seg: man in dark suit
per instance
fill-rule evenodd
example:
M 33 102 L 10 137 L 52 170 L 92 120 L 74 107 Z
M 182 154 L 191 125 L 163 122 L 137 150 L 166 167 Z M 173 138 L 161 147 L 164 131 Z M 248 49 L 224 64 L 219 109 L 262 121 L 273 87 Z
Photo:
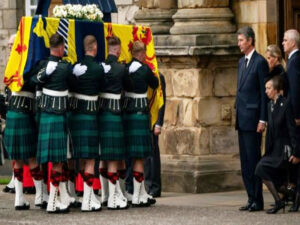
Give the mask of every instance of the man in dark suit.
M 160 78 L 163 96 L 164 102 L 164 104 L 160 109 L 158 113 L 158 117 L 157 121 L 154 126 L 154 128 L 152 134 L 152 155 L 148 157 L 145 161 L 144 165 L 145 177 L 145 182 L 147 190 L 148 193 L 154 197 L 160 197 L 161 195 L 161 173 L 160 152 L 158 142 L 159 136 L 161 133 L 161 129 L 163 125 L 165 109 L 166 93 L 165 89 L 166 87 L 164 76 L 160 73 Z
M 299 31 L 292 29 L 285 32 L 283 42 L 284 51 L 288 56 L 287 67 L 288 89 L 288 97 L 291 102 L 293 113 L 294 118 L 296 123 L 296 131 L 299 135 L 300 131 L 300 54 L 299 50 L 300 38 Z M 293 205 L 289 211 L 293 212 L 298 211 L 300 203 L 300 166 L 298 165 L 293 169 L 298 170 L 298 174 L 295 174 L 297 178 L 297 192 L 295 200 Z M 290 159 L 290 162 L 295 165 L 300 162 L 299 156 L 293 153 Z
M 251 212 L 263 210 L 262 182 L 260 178 L 255 175 L 255 168 L 261 157 L 261 138 L 266 126 L 267 116 L 267 99 L 265 93 L 264 80 L 267 75 L 269 70 L 267 62 L 261 55 L 256 52 L 254 47 L 255 43 L 255 35 L 253 29 L 250 27 L 244 27 L 238 30 L 238 45 L 241 51 L 245 55 L 239 60 L 238 69 L 238 79 L 236 101 L 236 128 L 238 131 L 239 146 L 240 154 L 242 178 L 248 195 L 248 201 L 245 206 L 243 206 L 238 210 L 245 211 L 247 210 Z

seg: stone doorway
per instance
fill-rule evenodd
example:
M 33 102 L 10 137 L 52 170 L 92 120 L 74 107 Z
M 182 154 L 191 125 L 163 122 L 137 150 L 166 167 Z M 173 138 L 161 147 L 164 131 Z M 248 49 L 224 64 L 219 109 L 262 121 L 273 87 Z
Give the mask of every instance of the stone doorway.
M 279 16 L 279 42 L 281 42 L 283 38 L 284 32 L 285 30 L 290 29 L 296 29 L 300 32 L 300 1 L 298 0 L 279 0 L 278 2 Z

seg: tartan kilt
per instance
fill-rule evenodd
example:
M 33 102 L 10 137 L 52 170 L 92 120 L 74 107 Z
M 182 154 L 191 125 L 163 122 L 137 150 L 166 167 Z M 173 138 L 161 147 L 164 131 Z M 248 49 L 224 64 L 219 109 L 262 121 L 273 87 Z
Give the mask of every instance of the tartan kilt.
M 39 125 L 41 112 L 39 111 L 41 110 L 39 110 L 35 112 L 34 116 L 35 124 L 37 132 L 38 132 Z
M 105 161 L 106 160 L 124 160 L 126 157 L 126 150 L 124 140 L 124 133 L 122 119 L 121 115 L 110 113 L 112 112 L 101 112 L 99 115 L 99 126 L 100 142 L 101 148 L 100 159 Z
M 94 159 L 99 158 L 99 146 L 98 115 L 75 113 L 70 114 L 69 122 L 72 140 L 73 152 L 73 157 L 76 158 Z
M 68 136 L 68 131 L 66 118 L 66 114 L 58 114 L 43 112 L 42 111 L 40 117 L 39 130 L 37 150 L 37 160 L 40 165 L 47 162 L 53 162 L 57 163 L 67 161 L 68 140 L 69 134 Z
M 124 124 L 125 142 L 126 149 L 130 158 L 135 158 L 140 159 L 148 157 L 152 153 L 151 134 L 150 127 L 149 114 L 142 114 L 134 113 L 128 114 L 130 113 L 125 113 L 123 117 Z
M 9 155 L 9 158 L 15 160 L 23 160 L 31 158 L 36 157 L 36 139 L 37 137 L 35 127 L 35 122 L 33 116 L 27 113 L 13 111 L 9 110 L 7 113 L 6 122 L 6 127 L 4 133 L 4 139 L 5 147 Z

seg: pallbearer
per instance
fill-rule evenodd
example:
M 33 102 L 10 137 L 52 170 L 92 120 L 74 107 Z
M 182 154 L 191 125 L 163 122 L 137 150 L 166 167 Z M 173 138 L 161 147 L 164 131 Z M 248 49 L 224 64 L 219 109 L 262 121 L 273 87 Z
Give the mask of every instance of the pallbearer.
M 89 35 L 84 38 L 85 57 L 82 62 L 75 65 L 72 73 L 77 77 L 76 87 L 72 87 L 76 91 L 73 96 L 72 109 L 72 113 L 70 119 L 70 126 L 74 150 L 74 158 L 80 159 L 80 169 L 83 171 L 84 189 L 83 199 L 81 207 L 81 211 L 97 211 L 101 209 L 101 202 L 96 197 L 93 191 L 93 187 L 95 159 L 99 157 L 98 113 L 98 94 L 100 90 L 100 86 L 103 82 L 103 69 L 95 60 L 98 48 L 96 37 Z
M 50 179 L 50 194 L 47 209 L 48 213 L 67 212 L 69 204 L 75 201 L 75 199 L 70 197 L 63 183 L 61 183 L 62 177 L 62 164 L 67 161 L 68 141 L 68 129 L 66 121 L 66 116 L 68 92 L 68 84 L 72 82 L 72 66 L 66 62 L 62 61 L 62 57 L 64 54 L 64 38 L 58 34 L 54 34 L 50 39 L 50 56 L 47 61 L 47 66 L 41 69 L 37 76 L 33 77 L 33 81 L 43 87 L 41 101 L 41 110 L 38 141 L 37 152 L 37 159 L 40 164 L 48 162 L 52 162 L 52 167 Z M 60 197 L 61 201 L 58 200 L 58 191 L 60 188 Z
M 102 65 L 104 70 L 104 74 L 105 82 L 101 89 L 100 98 L 99 102 L 100 106 L 99 122 L 100 136 L 101 152 L 100 159 L 102 160 L 101 165 L 103 164 L 103 160 L 106 164 L 107 162 L 108 170 L 106 175 L 102 167 L 100 171 L 100 175 L 103 201 L 105 201 L 105 197 L 107 194 L 107 190 L 109 193 L 107 205 L 109 209 L 122 209 L 127 207 L 127 200 L 123 195 L 120 189 L 119 176 L 123 176 L 124 172 L 121 175 L 118 171 L 118 166 L 120 161 L 124 160 L 126 156 L 125 151 L 123 127 L 121 113 L 122 112 L 121 105 L 121 94 L 124 84 L 128 82 L 128 73 L 125 65 L 118 63 L 118 59 L 120 55 L 121 47 L 121 43 L 119 37 L 110 37 L 107 42 L 108 44 L 108 57 Z M 107 178 L 108 180 L 108 191 L 107 188 Z
M 147 91 L 148 87 L 155 89 L 157 88 L 159 83 L 157 77 L 155 77 L 150 68 L 144 63 L 146 55 L 146 46 L 140 41 L 133 42 L 132 51 L 132 60 L 128 65 L 129 75 L 133 82 L 133 88 L 127 87 L 126 88 L 124 104 L 124 121 L 125 143 L 129 156 L 133 161 L 133 183 L 134 187 L 132 201 L 132 206 L 148 206 L 155 203 L 155 199 L 146 193 L 144 182 L 144 174 L 143 159 L 150 155 L 152 150 L 151 145 L 151 139 L 149 113 L 149 104 L 147 98 Z
M 14 167 L 15 202 L 15 209 L 20 210 L 29 209 L 30 205 L 25 199 L 23 195 L 23 170 L 24 160 L 28 160 L 31 175 L 33 179 L 36 190 L 35 205 L 42 207 L 47 205 L 48 198 L 48 194 L 46 189 L 46 185 L 43 180 L 43 173 L 36 161 L 36 149 L 37 135 L 35 127 L 34 115 L 35 99 L 35 85 L 31 82 L 31 78 L 38 73 L 40 67 L 45 66 L 45 62 L 43 61 L 37 65 L 28 73 L 23 76 L 24 84 L 20 92 L 12 92 L 12 95 L 9 101 L 9 109 L 7 113 L 5 134 L 4 135 L 4 141 L 11 160 L 15 160 Z

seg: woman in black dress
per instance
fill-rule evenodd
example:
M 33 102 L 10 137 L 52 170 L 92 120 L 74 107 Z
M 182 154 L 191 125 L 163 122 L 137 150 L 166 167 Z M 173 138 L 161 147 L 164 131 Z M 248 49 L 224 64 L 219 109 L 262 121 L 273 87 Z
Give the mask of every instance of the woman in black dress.
M 265 154 L 264 156 L 257 165 L 255 174 L 262 178 L 263 182 L 267 187 L 275 199 L 275 206 L 267 211 L 267 213 L 272 214 L 277 213 L 277 211 L 285 207 L 285 202 L 280 199 L 277 189 L 284 181 L 288 162 L 284 160 L 284 148 L 288 145 L 293 149 L 292 155 L 299 155 L 299 134 L 295 132 L 296 125 L 293 117 L 289 100 L 282 96 L 280 92 L 282 89 L 282 79 L 278 75 L 266 82 L 266 93 L 271 101 L 268 104 L 268 123 L 266 141 L 265 150 Z
M 282 80 L 283 84 L 281 85 L 283 85 L 282 89 L 283 89 L 281 93 L 286 97 L 287 95 L 288 84 L 287 79 L 287 75 L 285 70 L 286 64 L 282 56 L 282 53 L 280 49 L 277 45 L 270 45 L 267 47 L 266 54 L 266 59 L 268 63 L 269 67 L 269 73 L 265 79 L 265 83 L 272 78 L 276 76 L 280 76 Z

